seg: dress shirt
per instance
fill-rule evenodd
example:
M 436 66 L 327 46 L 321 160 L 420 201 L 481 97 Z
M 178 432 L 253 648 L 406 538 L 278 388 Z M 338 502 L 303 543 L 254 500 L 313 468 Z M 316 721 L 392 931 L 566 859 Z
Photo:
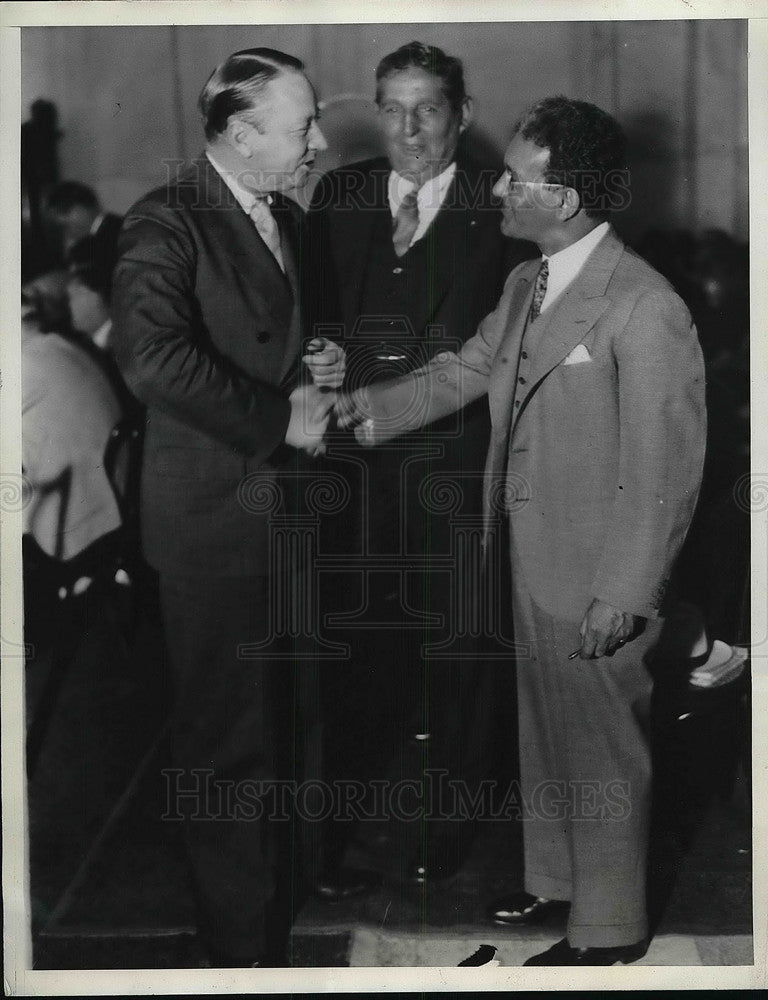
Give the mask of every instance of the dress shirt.
M 90 235 L 93 236 L 97 233 L 105 217 L 105 213 L 100 212 L 94 219 L 91 225 L 90 230 Z
M 456 163 L 452 162 L 443 172 L 427 181 L 419 188 L 417 196 L 419 223 L 411 241 L 411 246 L 423 236 L 440 210 L 456 171 Z M 416 186 L 412 181 L 402 176 L 393 170 L 390 174 L 388 188 L 388 196 L 391 213 L 394 220 L 406 194 L 413 190 Z
M 206 150 L 206 157 L 230 190 L 240 206 L 249 217 L 258 232 L 258 228 L 252 214 L 254 207 L 259 200 L 263 203 L 267 212 L 269 212 L 269 207 L 272 203 L 272 198 L 270 194 L 256 194 L 240 184 L 235 173 L 225 168 L 217 162 L 210 152 Z M 269 248 L 275 257 L 281 269 L 285 271 L 284 263 L 281 250 L 277 247 L 269 246 Z
M 603 222 L 578 241 L 550 256 L 542 255 L 542 259 L 548 261 L 549 269 L 547 287 L 541 306 L 540 313 L 544 312 L 570 284 L 576 277 L 593 251 L 609 230 L 609 222 Z

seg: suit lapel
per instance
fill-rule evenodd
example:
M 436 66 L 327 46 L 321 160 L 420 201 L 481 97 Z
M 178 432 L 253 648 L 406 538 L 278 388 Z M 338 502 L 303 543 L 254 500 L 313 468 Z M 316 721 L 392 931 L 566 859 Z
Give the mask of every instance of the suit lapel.
M 611 228 L 586 262 L 581 272 L 564 292 L 557 303 L 537 320 L 536 345 L 529 380 L 530 388 L 517 415 L 517 420 L 525 410 L 528 399 L 536 390 L 541 381 L 583 340 L 610 304 L 610 300 L 604 293 L 624 249 L 623 245 Z
M 343 279 L 338 283 L 343 315 L 347 317 L 358 317 L 364 312 L 362 305 L 366 264 L 370 254 L 370 245 L 375 231 L 384 214 L 391 223 L 387 190 L 389 167 L 386 160 L 381 159 L 374 164 L 359 192 L 354 192 L 362 209 L 336 213 L 339 220 L 347 223 L 345 234 L 338 242 L 345 257 L 339 271 Z
M 424 299 L 425 314 L 412 316 L 414 330 L 419 334 L 438 314 L 443 301 L 454 285 L 456 270 L 473 253 L 472 236 L 480 231 L 480 212 L 487 211 L 488 206 L 483 197 L 482 177 L 477 168 L 458 158 L 455 173 L 441 206 L 431 224 L 421 239 L 426 243 L 430 260 L 440 259 L 440 266 L 430 268 L 430 296 Z
M 489 403 L 494 423 L 498 426 L 509 426 L 517 376 L 518 362 L 535 280 L 540 261 L 534 260 L 523 265 L 511 294 L 507 316 L 507 328 L 496 355 L 497 359 L 506 359 L 505 363 L 494 363 L 489 386 Z
M 251 292 L 258 295 L 262 309 L 266 307 L 279 324 L 288 324 L 294 295 L 289 278 L 283 272 L 251 221 L 237 201 L 229 188 L 205 156 L 195 163 L 201 179 L 201 207 L 208 209 L 208 220 L 214 236 L 226 255 L 230 257 L 246 279 L 243 283 L 244 294 Z

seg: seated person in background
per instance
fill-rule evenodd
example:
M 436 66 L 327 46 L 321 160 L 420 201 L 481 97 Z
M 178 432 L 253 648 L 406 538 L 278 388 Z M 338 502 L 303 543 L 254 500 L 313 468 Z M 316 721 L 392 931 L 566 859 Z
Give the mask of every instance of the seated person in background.
M 35 306 L 28 302 L 22 309 L 22 467 L 32 496 L 24 509 L 24 531 L 46 555 L 61 562 L 73 560 L 101 538 L 120 527 L 121 519 L 116 498 L 104 468 L 104 453 L 111 430 L 123 415 L 121 405 L 107 378 L 88 354 L 72 341 L 56 333 L 43 333 Z
M 61 334 L 68 334 L 71 330 L 67 290 L 68 276 L 64 270 L 56 270 L 40 275 L 22 286 L 22 302 L 26 304 L 27 311 L 34 311 L 35 321 L 41 333 L 54 331 Z
M 109 379 L 127 415 L 136 415 L 141 406 L 127 388 L 113 356 L 111 340 L 112 323 L 111 314 L 111 268 L 108 261 L 99 255 L 95 239 L 87 236 L 72 248 L 67 281 L 67 291 L 71 324 L 72 329 L 82 347 L 90 354 Z
M 67 289 L 72 328 L 78 333 L 85 334 L 99 349 L 108 350 L 112 324 L 109 308 L 111 285 L 111 273 L 105 262 L 98 257 L 94 237 L 87 237 L 74 245 L 70 254 Z
M 69 263 L 72 249 L 81 240 L 89 236 L 93 238 L 95 259 L 103 261 L 111 273 L 117 258 L 117 239 L 122 223 L 121 216 L 104 212 L 94 191 L 84 184 L 74 181 L 64 181 L 54 187 L 48 196 L 47 207 L 50 217 L 61 233 L 63 250 L 65 262 Z

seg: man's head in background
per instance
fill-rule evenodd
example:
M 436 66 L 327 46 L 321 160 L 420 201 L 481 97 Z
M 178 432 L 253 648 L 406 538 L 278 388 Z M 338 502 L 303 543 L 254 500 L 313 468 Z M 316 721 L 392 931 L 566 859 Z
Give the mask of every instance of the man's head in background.
M 387 154 L 394 170 L 419 185 L 438 175 L 453 162 L 460 135 L 469 126 L 472 115 L 471 101 L 466 93 L 461 60 L 445 54 L 441 49 L 414 41 L 385 56 L 378 65 L 376 72 L 378 113 Z
M 212 73 L 202 90 L 198 103 L 210 152 L 223 167 L 236 173 L 241 184 L 256 193 L 294 189 L 306 183 L 317 152 L 327 147 L 318 123 L 318 112 L 315 94 L 299 60 L 276 50 L 258 47 L 233 54 Z
M 103 327 L 110 318 L 111 274 L 108 262 L 98 255 L 92 238 L 86 238 L 75 245 L 70 253 L 67 284 L 67 290 L 72 326 L 74 330 L 91 336 Z
M 95 222 L 101 213 L 99 201 L 94 191 L 86 185 L 75 181 L 64 181 L 55 186 L 48 195 L 47 208 L 50 216 L 62 235 L 65 254 L 80 240 L 90 235 Z

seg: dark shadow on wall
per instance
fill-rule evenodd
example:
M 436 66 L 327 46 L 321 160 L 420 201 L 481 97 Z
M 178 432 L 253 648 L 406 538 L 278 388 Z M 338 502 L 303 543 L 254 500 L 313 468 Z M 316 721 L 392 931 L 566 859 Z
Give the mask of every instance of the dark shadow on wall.
M 630 243 L 636 242 L 651 228 L 665 228 L 678 227 L 685 222 L 680 215 L 679 200 L 674 196 L 686 179 L 683 175 L 685 161 L 673 148 L 670 138 L 676 132 L 676 124 L 665 115 L 653 112 L 646 112 L 634 116 L 623 122 L 627 140 L 628 161 L 630 165 L 630 198 L 628 206 L 616 215 L 613 222 L 622 237 Z

